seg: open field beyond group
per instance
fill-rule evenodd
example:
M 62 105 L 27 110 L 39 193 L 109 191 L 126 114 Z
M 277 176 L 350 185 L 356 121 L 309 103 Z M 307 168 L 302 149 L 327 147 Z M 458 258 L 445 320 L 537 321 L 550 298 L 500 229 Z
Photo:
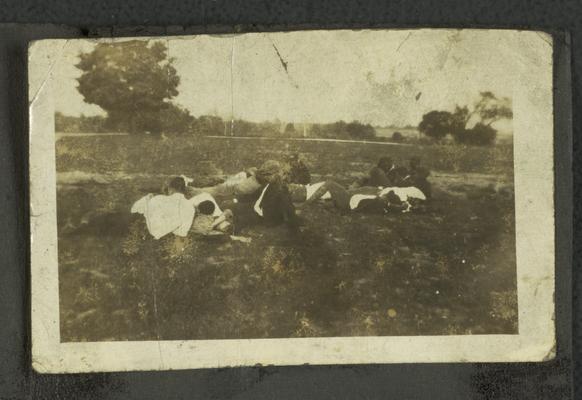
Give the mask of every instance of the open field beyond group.
M 511 145 L 476 147 L 457 145 L 384 145 L 255 138 L 247 140 L 185 136 L 167 138 L 136 136 L 85 136 L 62 137 L 56 142 L 61 340 L 70 341 L 213 339 L 323 336 L 509 334 L 517 332 L 517 310 L 514 211 L 513 198 L 501 195 L 500 187 L 513 188 L 513 157 Z M 148 192 L 157 191 L 169 177 L 183 174 L 194 179 L 194 186 L 212 185 L 227 175 L 291 153 L 299 153 L 310 169 L 314 181 L 332 179 L 346 186 L 367 172 L 380 156 L 390 156 L 399 164 L 406 164 L 411 156 L 419 156 L 430 171 L 434 198 L 425 211 L 381 216 L 339 212 L 324 201 L 298 209 L 304 224 L 299 238 L 289 236 L 284 228 L 257 227 L 241 232 L 250 242 L 189 236 L 185 241 L 175 241 L 172 234 L 155 241 L 142 228 L 118 226 L 120 221 L 102 218 L 98 223 L 87 218 L 90 213 L 128 213 L 133 202 Z

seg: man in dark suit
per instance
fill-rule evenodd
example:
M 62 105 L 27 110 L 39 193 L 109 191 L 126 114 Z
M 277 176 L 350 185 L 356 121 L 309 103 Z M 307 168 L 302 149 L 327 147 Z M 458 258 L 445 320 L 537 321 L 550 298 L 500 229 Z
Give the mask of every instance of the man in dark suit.
M 409 166 L 407 175 L 402 180 L 403 184 L 407 186 L 414 186 L 420 189 L 424 193 L 427 198 L 431 198 L 432 190 L 431 185 L 428 180 L 428 176 L 430 176 L 430 171 L 426 168 L 421 165 L 421 161 L 419 157 L 412 157 L 409 162 Z

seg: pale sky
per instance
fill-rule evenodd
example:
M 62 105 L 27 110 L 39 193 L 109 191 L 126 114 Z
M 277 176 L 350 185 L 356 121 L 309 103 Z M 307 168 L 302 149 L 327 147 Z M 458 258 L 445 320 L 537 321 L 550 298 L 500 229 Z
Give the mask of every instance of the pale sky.
M 181 79 L 179 94 L 174 101 L 189 110 L 195 116 L 210 114 L 256 121 L 275 120 L 298 122 L 325 122 L 357 120 L 375 125 L 417 125 L 424 113 L 433 110 L 452 110 L 456 104 L 462 105 L 473 104 L 480 91 L 491 91 L 498 96 L 512 98 L 514 77 L 523 67 L 528 54 L 516 32 L 485 30 L 402 30 L 351 31 L 343 30 L 282 33 L 258 33 L 229 36 L 201 36 L 168 40 L 169 54 L 175 58 L 174 65 Z M 86 104 L 76 88 L 76 79 L 81 73 L 75 66 L 80 52 L 91 50 L 94 44 L 87 40 L 71 40 L 67 45 L 64 55 L 55 69 L 56 110 L 68 115 L 98 115 L 104 113 L 98 106 Z M 274 45 L 287 65 L 286 73 L 275 50 Z

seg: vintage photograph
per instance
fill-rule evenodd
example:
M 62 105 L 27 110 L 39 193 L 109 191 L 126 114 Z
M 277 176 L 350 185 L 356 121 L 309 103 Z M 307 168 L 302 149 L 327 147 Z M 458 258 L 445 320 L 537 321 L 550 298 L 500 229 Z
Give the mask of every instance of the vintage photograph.
M 513 109 L 525 93 L 519 76 L 538 47 L 551 48 L 551 43 L 530 33 L 525 42 L 516 31 L 444 30 L 341 30 L 159 38 L 56 41 L 44 56 L 59 52 L 58 60 L 50 65 L 50 106 L 43 110 L 43 127 L 53 132 L 47 149 L 54 152 L 54 228 L 58 283 L 58 319 L 54 320 L 60 343 L 318 338 L 519 335 L 522 301 L 518 302 L 518 278 L 516 214 L 516 126 L 529 116 Z M 543 100 L 547 92 L 540 89 L 535 95 Z

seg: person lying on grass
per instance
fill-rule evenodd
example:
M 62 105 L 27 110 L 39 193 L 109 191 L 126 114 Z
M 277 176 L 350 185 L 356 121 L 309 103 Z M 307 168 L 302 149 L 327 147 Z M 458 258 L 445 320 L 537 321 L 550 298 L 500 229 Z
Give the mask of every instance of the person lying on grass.
M 273 160 L 268 160 L 258 169 L 255 176 L 258 183 L 262 186 L 252 194 L 241 200 L 237 199 L 232 205 L 232 209 L 234 217 L 235 232 L 239 232 L 240 230 L 253 225 L 263 225 L 272 226 L 283 225 L 295 232 L 299 231 L 300 220 L 296 214 L 290 191 L 287 183 L 285 179 L 282 165 L 278 162 Z
M 430 183 L 428 180 L 428 176 L 430 175 L 430 171 L 426 168 L 421 165 L 421 159 L 418 157 L 411 157 L 409 161 L 409 166 L 406 171 L 406 175 L 401 179 L 398 186 L 414 186 L 418 188 L 425 194 L 427 198 L 431 198 L 432 192 L 432 188 Z
M 131 214 L 140 214 L 144 216 L 149 233 L 156 239 L 172 233 L 177 236 L 186 237 L 193 226 L 195 220 L 200 220 L 194 225 L 196 233 L 207 234 L 211 231 L 224 232 L 230 224 L 229 220 L 230 212 L 224 214 L 210 193 L 201 193 L 188 199 L 186 197 L 186 184 L 183 177 L 175 177 L 167 184 L 167 194 L 148 194 L 134 203 L 131 209 Z
M 187 195 L 192 196 L 201 193 L 208 193 L 217 198 L 226 199 L 235 199 L 243 201 L 246 199 L 252 199 L 255 193 L 265 186 L 258 181 L 261 179 L 268 180 L 270 176 L 285 176 L 285 180 L 288 184 L 303 185 L 309 184 L 311 180 L 311 176 L 308 168 L 300 158 L 298 154 L 294 153 L 286 159 L 283 163 L 273 160 L 266 160 L 259 168 L 253 167 L 230 176 L 223 182 L 214 186 L 204 187 L 197 187 L 187 186 Z
M 427 198 L 431 198 L 431 186 L 427 179 L 431 172 L 422 166 L 420 158 L 415 156 L 410 159 L 408 167 L 401 166 L 397 166 L 390 157 L 381 157 L 377 165 L 370 170 L 367 175 L 350 185 L 350 189 L 367 186 L 384 187 L 408 187 L 413 186 L 418 188 L 424 193 Z
M 201 188 L 186 186 L 185 192 L 194 199 L 204 196 L 210 196 L 214 201 L 214 196 L 220 199 L 221 203 L 230 209 L 228 216 L 233 220 L 234 226 L 233 231 L 238 232 L 242 229 L 256 225 L 268 225 L 272 226 L 283 225 L 294 231 L 298 231 L 299 221 L 290 194 L 286 178 L 289 170 L 286 165 L 274 160 L 267 160 L 258 168 L 252 168 L 229 177 L 226 181 L 215 186 Z M 199 223 L 208 229 L 209 221 Z M 219 210 L 218 203 L 214 206 Z
M 272 164 L 274 161 L 269 160 L 264 163 L 259 168 L 253 167 L 228 177 L 224 182 L 213 186 L 203 187 L 186 186 L 186 195 L 193 196 L 203 193 L 207 193 L 216 198 L 232 200 L 235 199 L 245 201 L 245 199 L 252 199 L 255 193 L 264 186 L 256 176 L 265 176 L 276 173 L 279 174 L 282 168 L 278 162 L 276 166 Z M 273 168 L 277 169 L 274 172 Z
M 175 235 L 183 237 L 187 235 L 191 227 L 195 212 L 195 209 L 191 201 L 187 200 L 185 196 L 185 184 L 184 179 L 177 177 L 171 180 L 166 188 L 167 194 L 161 194 L 155 195 L 150 193 L 136 201 L 131 208 L 131 214 L 142 214 L 145 218 L 148 231 L 155 239 L 159 239 L 164 236 L 171 233 Z
M 427 199 L 421 190 L 415 187 L 391 187 L 381 188 L 368 186 L 356 188 L 347 189 L 332 180 L 318 183 L 312 185 L 309 191 L 300 192 L 297 190 L 293 199 L 297 202 L 303 202 L 307 204 L 320 199 L 327 199 L 331 200 L 335 207 L 343 211 L 359 211 L 377 213 L 381 213 L 397 211 L 408 212 L 422 204 Z M 317 187 L 313 191 L 312 187 Z
M 377 165 L 370 170 L 367 175 L 353 183 L 349 188 L 367 187 L 365 186 L 380 187 L 396 186 L 405 173 L 400 166 L 399 168 L 390 157 L 381 157 L 378 161 Z
M 256 179 L 254 170 L 247 170 L 228 178 L 225 182 L 213 186 L 203 187 L 198 187 L 188 186 L 186 190 L 187 195 L 192 196 L 202 193 L 207 193 L 216 198 L 232 198 L 248 196 L 258 190 L 261 186 Z

